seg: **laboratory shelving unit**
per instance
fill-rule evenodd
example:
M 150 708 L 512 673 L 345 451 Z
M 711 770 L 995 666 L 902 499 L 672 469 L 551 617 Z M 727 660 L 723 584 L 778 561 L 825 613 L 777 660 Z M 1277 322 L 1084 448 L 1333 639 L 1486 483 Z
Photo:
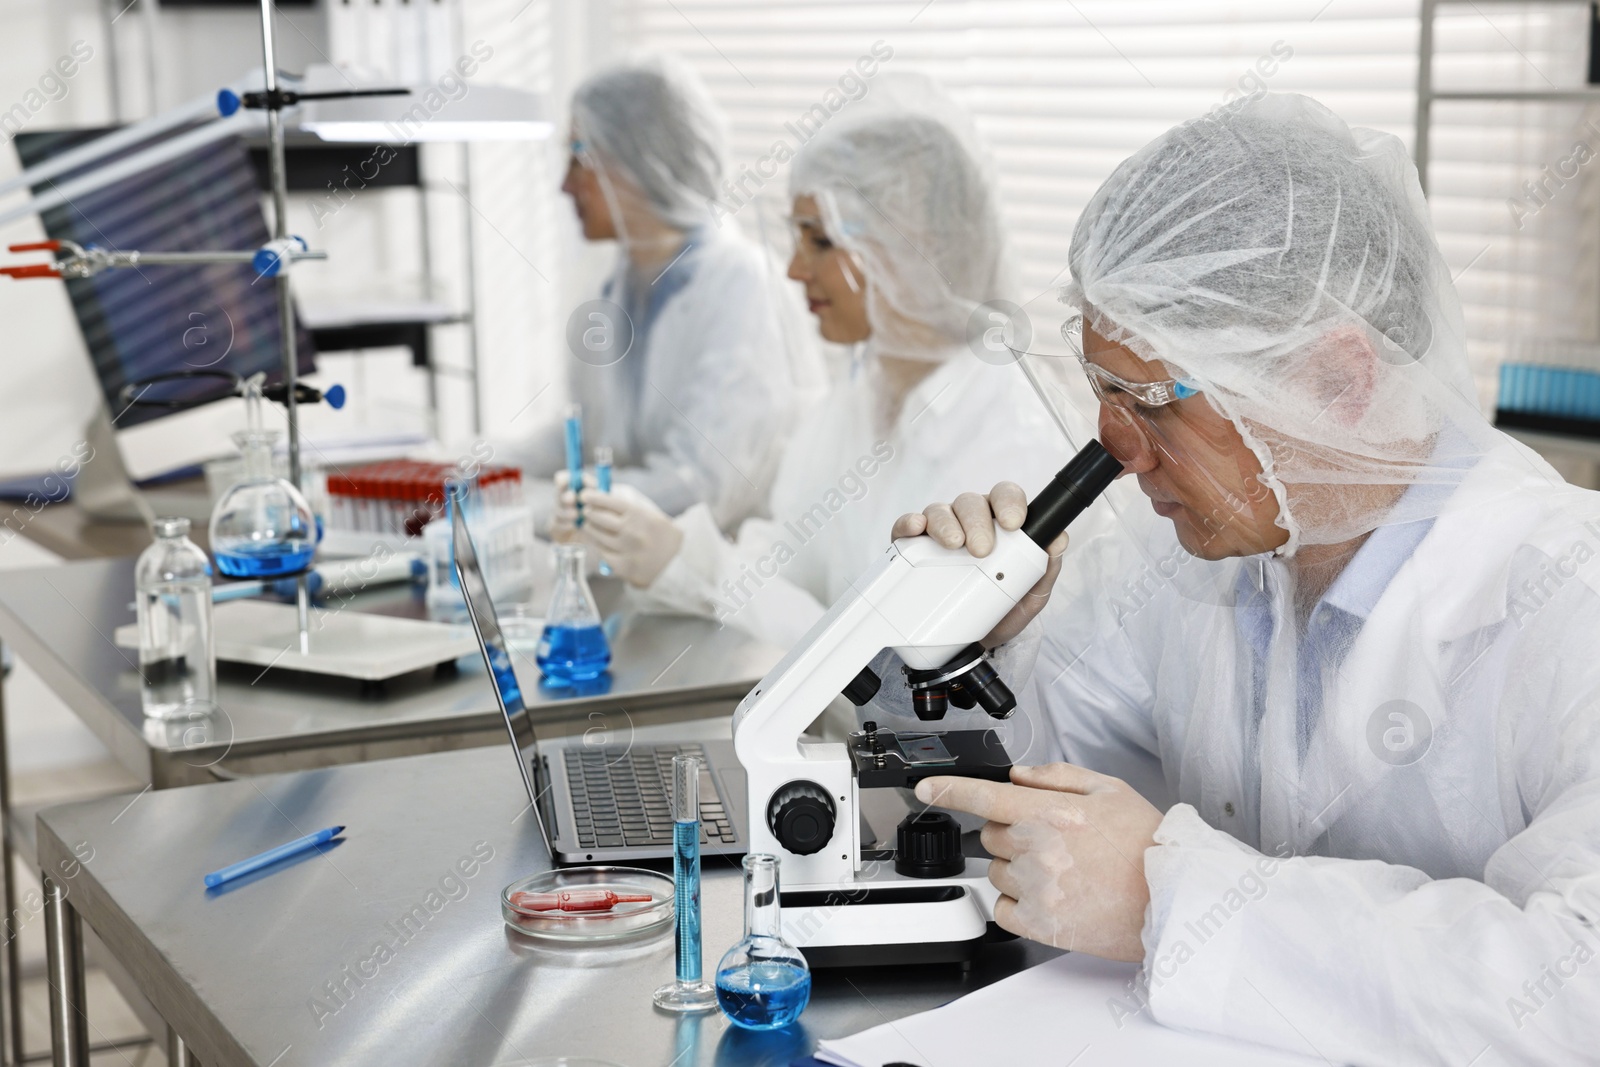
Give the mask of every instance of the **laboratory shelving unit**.
M 1445 5 L 1473 6 L 1471 0 L 1420 0 L 1419 55 L 1417 82 L 1414 159 L 1423 193 L 1428 191 L 1429 144 L 1433 103 L 1437 101 L 1556 102 L 1600 103 L 1600 85 L 1562 89 L 1528 89 L 1439 91 L 1433 85 L 1433 74 L 1435 18 L 1439 7 Z M 1526 3 L 1557 4 L 1566 3 L 1592 7 L 1592 0 L 1521 0 Z
M 1422 191 L 1426 195 L 1429 189 L 1430 142 L 1433 106 L 1437 102 L 1471 101 L 1486 102 L 1559 102 L 1600 104 L 1600 84 L 1568 88 L 1490 90 L 1486 89 L 1440 90 L 1434 86 L 1435 18 L 1441 5 L 1472 6 L 1471 0 L 1420 0 L 1419 21 L 1419 46 L 1413 157 Z M 1600 422 L 1501 410 L 1496 412 L 1495 424 L 1535 447 L 1551 448 L 1576 453 L 1591 461 L 1600 462 Z M 1579 4 L 1594 11 L 1594 0 L 1520 0 L 1525 3 L 1558 4 Z M 1590 55 L 1591 80 L 1596 70 L 1596 56 Z M 1591 49 L 1597 38 L 1593 26 L 1590 32 Z
M 468 390 L 469 406 L 466 414 L 472 436 L 481 432 L 483 402 L 480 387 L 479 325 L 476 319 L 476 251 L 471 210 L 472 168 L 468 145 L 420 144 L 393 146 L 399 157 L 366 182 L 364 189 L 408 191 L 415 199 L 419 230 L 420 300 L 405 301 L 407 308 L 377 309 L 365 301 L 345 307 L 316 305 L 302 299 L 299 313 L 319 352 L 356 352 L 402 346 L 411 352 L 413 366 L 426 374 L 430 433 L 441 436 L 441 379 L 459 378 Z M 250 14 L 260 0 L 99 0 L 108 61 L 111 112 L 116 122 L 124 122 L 127 109 L 121 91 L 123 68 L 134 69 L 120 54 L 115 24 L 125 15 L 139 20 L 145 41 L 143 81 L 155 105 L 163 9 L 233 9 Z M 340 181 L 342 167 L 370 158 L 374 144 L 327 143 L 286 130 L 287 193 L 324 195 L 327 180 Z M 436 330 L 463 329 L 462 359 L 451 363 L 437 359 Z M 271 192 L 266 139 L 247 140 L 264 192 Z M 436 261 L 440 235 L 458 224 L 460 254 L 442 268 Z M 444 184 L 428 173 L 451 149 L 459 153 L 455 186 Z M 352 0 L 275 0 L 275 7 L 328 12 L 333 4 Z M 437 296 L 447 288 L 439 279 L 450 275 L 461 279 L 460 306 L 442 304 Z M 461 5 L 445 0 L 433 0 L 448 8 L 452 32 L 457 41 L 463 38 Z

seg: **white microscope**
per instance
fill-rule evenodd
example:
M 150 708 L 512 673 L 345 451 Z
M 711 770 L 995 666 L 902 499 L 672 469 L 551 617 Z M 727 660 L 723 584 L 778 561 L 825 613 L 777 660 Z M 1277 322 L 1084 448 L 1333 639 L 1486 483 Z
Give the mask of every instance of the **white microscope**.
M 862 847 L 860 789 L 913 786 L 925 776 L 954 775 L 1009 781 L 1009 758 L 993 730 L 899 733 L 866 725 L 845 744 L 802 741 L 800 736 L 841 692 L 859 708 L 871 701 L 883 683 L 867 666 L 886 647 L 900 655 L 917 718 L 935 725 L 950 705 L 982 708 L 998 720 L 1010 716 L 1017 703 L 978 643 L 1042 577 L 1048 567 L 1045 547 L 1110 485 L 1123 468 L 1097 441 L 1091 441 L 1031 503 L 1021 531 L 997 531 L 996 549 L 983 560 L 920 537 L 897 540 L 739 705 L 733 718 L 735 751 L 748 776 L 749 849 L 781 858 L 783 931 L 815 967 L 968 961 L 987 935 L 998 893 L 986 879 L 988 860 L 962 857 L 959 827 L 947 813 L 911 814 L 898 826 L 894 848 Z

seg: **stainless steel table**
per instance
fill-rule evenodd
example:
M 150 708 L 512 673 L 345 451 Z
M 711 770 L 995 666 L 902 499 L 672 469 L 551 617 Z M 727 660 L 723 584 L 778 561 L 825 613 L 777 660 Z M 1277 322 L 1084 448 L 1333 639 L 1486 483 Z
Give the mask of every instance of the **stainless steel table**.
M 221 713 L 209 721 L 166 725 L 147 723 L 141 711 L 135 652 L 113 646 L 112 631 L 133 620 L 133 560 L 88 561 L 0 574 L 0 638 L 34 669 L 133 774 L 158 789 L 242 774 L 278 771 L 501 742 L 506 735 L 480 658 L 464 657 L 448 678 L 421 671 L 389 682 L 381 692 L 355 681 L 226 664 L 219 671 Z M 615 636 L 610 688 L 587 696 L 529 685 L 524 688 L 536 724 L 566 723 L 620 729 L 641 720 L 726 714 L 782 654 L 702 618 L 624 615 Z M 420 592 L 394 585 L 354 597 L 349 609 L 425 618 Z M 598 580 L 594 586 L 604 614 L 614 613 L 624 598 L 616 580 Z M 517 657 L 525 682 L 538 677 L 530 657 Z
M 219 669 L 220 713 L 200 722 L 164 724 L 144 720 L 134 651 L 115 648 L 112 631 L 133 620 L 133 560 L 81 561 L 39 569 L 0 573 L 0 638 L 38 673 L 127 769 L 154 789 L 281 771 L 504 743 L 506 731 L 480 658 L 464 656 L 451 671 L 405 675 L 378 689 L 349 680 L 231 665 Z M 699 618 L 629 615 L 620 582 L 601 579 L 593 586 L 603 614 L 618 616 L 609 689 L 584 695 L 526 684 L 523 693 L 540 732 L 607 731 L 619 737 L 643 724 L 727 714 L 782 653 Z M 31 858 L 31 827 L 11 818 L 4 735 L 4 702 L 0 697 L 0 820 L 6 825 L 0 853 L 0 904 L 8 915 L 15 899 L 10 860 L 14 845 Z M 5 996 L 0 1011 L 10 1038 L 0 1060 L 22 1060 L 16 939 L 8 939 L 3 958 Z M 349 601 L 349 610 L 425 618 L 420 590 L 392 586 L 366 591 Z M 530 657 L 517 656 L 517 666 L 527 683 L 538 677 Z M 137 991 L 125 990 L 138 1011 Z
M 786 1064 L 824 1039 L 930 1008 L 1056 953 L 1026 941 L 987 946 L 970 972 L 953 966 L 821 973 L 799 1031 L 761 1037 L 731 1030 L 718 1014 L 680 1020 L 654 1010 L 649 994 L 674 973 L 671 936 L 602 948 L 547 946 L 506 930 L 499 915 L 498 893 L 510 880 L 548 867 L 547 853 L 525 811 L 526 797 L 507 752 L 481 748 L 101 800 L 48 810 L 39 817 L 39 861 L 46 878 L 55 1062 L 73 1067 L 87 1063 L 79 947 L 81 917 L 135 975 L 154 1005 L 204 1067 L 384 1064 L 526 1064 L 544 1057 L 583 1055 L 625 1065 Z M 316 828 L 347 823 L 345 843 L 222 893 L 202 889 L 201 874 Z M 708 860 L 703 884 L 705 964 L 708 973 L 741 932 L 741 881 L 731 861 Z

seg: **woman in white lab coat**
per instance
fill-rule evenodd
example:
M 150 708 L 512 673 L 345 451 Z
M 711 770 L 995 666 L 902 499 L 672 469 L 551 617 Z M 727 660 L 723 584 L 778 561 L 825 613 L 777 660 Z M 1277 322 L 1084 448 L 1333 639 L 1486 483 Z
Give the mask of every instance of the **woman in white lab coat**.
M 697 76 L 681 62 L 658 58 L 624 63 L 585 80 L 573 96 L 571 162 L 562 188 L 573 200 L 586 240 L 618 242 L 616 270 L 597 298 L 574 309 L 566 329 L 569 392 L 583 408 L 585 447 L 611 446 L 617 484 L 634 487 L 670 515 L 702 503 L 715 524 L 731 529 L 764 503 L 785 441 L 806 403 L 820 392 L 821 369 L 795 300 L 771 257 L 741 234 L 738 219 L 718 205 L 724 166 L 725 123 Z M 528 473 L 543 478 L 566 466 L 561 419 L 554 419 L 512 451 Z
M 964 118 L 925 77 L 884 77 L 857 112 L 841 114 L 800 150 L 791 173 L 796 244 L 788 275 L 802 285 L 823 339 L 854 347 L 848 370 L 802 424 L 787 447 L 764 516 L 747 520 L 730 541 L 705 508 L 692 508 L 671 521 L 633 494 L 584 492 L 584 538 L 655 606 L 711 617 L 784 648 L 794 643 L 884 550 L 888 522 L 934 493 L 1004 477 L 1037 491 L 1071 455 L 1070 446 L 1001 344 L 968 344 L 969 325 L 982 302 L 1009 295 L 1004 279 L 1004 242 L 993 191 Z M 556 524 L 570 533 L 574 498 L 566 492 Z
M 1460 305 L 1404 146 L 1391 135 L 1351 128 L 1304 96 L 1258 94 L 1169 131 L 1123 164 L 1092 199 L 1073 235 L 1069 297 L 1083 312 L 1082 352 L 1101 398 L 1101 437 L 1150 499 L 1127 530 L 1066 551 L 1064 579 L 1040 621 L 1023 630 L 1040 597 L 991 635 L 1019 670 L 1040 641 L 1030 696 L 1051 718 L 1065 763 L 1014 770 L 1012 784 L 929 779 L 918 796 L 985 817 L 1000 924 L 1037 940 L 1145 966 L 1110 1012 L 1262 1042 L 1338 1064 L 1595 1063 L 1600 1020 L 1600 494 L 1566 485 L 1545 461 L 1483 419 L 1468 363 Z M 896 525 L 901 536 L 927 530 L 947 546 L 990 536 L 988 512 L 935 506 Z M 997 485 L 990 502 L 1011 526 L 1019 490 Z

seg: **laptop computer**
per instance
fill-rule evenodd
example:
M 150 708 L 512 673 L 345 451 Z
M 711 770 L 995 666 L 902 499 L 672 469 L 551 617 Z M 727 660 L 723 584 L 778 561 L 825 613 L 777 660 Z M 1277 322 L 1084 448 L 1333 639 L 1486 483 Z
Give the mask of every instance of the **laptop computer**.
M 587 735 L 537 740 L 512 659 L 500 628 L 462 508 L 451 501 L 455 569 L 464 600 L 508 730 L 511 747 L 535 817 L 555 863 L 615 862 L 671 857 L 673 825 L 670 804 L 673 756 L 684 752 L 702 757 L 700 789 L 701 849 L 704 855 L 738 855 L 747 851 L 745 774 L 728 739 L 591 744 Z

